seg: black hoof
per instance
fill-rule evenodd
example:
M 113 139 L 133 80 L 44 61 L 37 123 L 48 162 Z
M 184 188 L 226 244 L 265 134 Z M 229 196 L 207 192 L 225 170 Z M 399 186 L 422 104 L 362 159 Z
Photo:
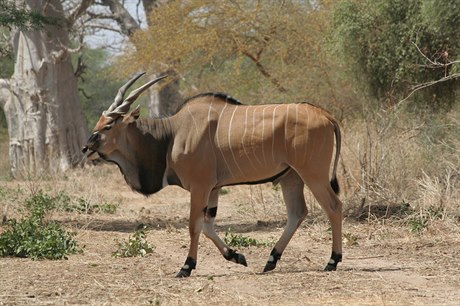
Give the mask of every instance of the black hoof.
M 247 263 L 247 262 L 244 255 L 237 253 L 236 252 L 237 256 L 237 260 L 236 263 L 240 264 L 246 267 L 248 266 Z
M 248 267 L 247 262 L 244 255 L 238 253 L 231 249 L 230 248 L 225 256 L 224 254 L 224 257 L 226 260 L 234 262 L 242 265 Z
M 335 264 L 335 266 L 330 264 L 329 264 L 325 267 L 324 271 L 336 271 L 337 268 Z
M 265 266 L 263 271 L 264 273 L 267 272 L 274 270 L 276 267 L 276 263 L 272 262 L 267 262 L 267 264 Z
M 176 276 L 176 278 L 182 278 L 189 277 L 191 274 L 192 270 L 196 268 L 196 261 L 191 257 L 187 257 L 186 261 L 184 265 L 181 269 Z
M 191 275 L 191 271 L 186 270 L 182 269 L 177 273 L 176 278 L 185 278 L 190 276 Z
M 263 272 L 268 272 L 273 270 L 276 268 L 277 262 L 281 257 L 281 253 L 278 253 L 278 252 L 275 248 L 271 251 L 269 259 L 267 262 L 267 263 L 264 268 Z
M 338 254 L 334 252 L 332 252 L 331 257 L 327 265 L 324 270 L 325 271 L 336 271 L 338 263 L 342 261 L 342 254 Z

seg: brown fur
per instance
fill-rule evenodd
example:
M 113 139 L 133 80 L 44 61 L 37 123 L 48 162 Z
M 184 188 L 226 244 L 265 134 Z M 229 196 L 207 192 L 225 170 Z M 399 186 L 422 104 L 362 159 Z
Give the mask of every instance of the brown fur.
M 303 186 L 307 185 L 323 208 L 331 221 L 333 237 L 332 253 L 342 255 L 341 235 L 342 205 L 329 182 L 329 172 L 336 138 L 336 156 L 332 173 L 332 182 L 336 182 L 336 170 L 340 145 L 340 130 L 335 120 L 323 109 L 307 104 L 281 104 L 248 106 L 240 104 L 222 94 L 203 94 L 190 99 L 172 117 L 160 119 L 138 119 L 138 112 L 129 113 L 111 123 L 109 119 L 102 116 L 94 131 L 100 134 L 99 140 L 88 144 L 89 149 L 97 152 L 107 160 L 117 163 L 129 184 L 137 191 L 147 194 L 157 191 L 167 184 L 177 184 L 191 192 L 191 206 L 189 224 L 191 241 L 187 263 L 196 263 L 199 237 L 202 230 L 216 245 L 225 258 L 242 264 L 246 262 L 241 254 L 236 253 L 223 243 L 213 229 L 214 218 L 203 214 L 203 210 L 217 208 L 218 188 L 229 185 L 277 179 L 281 184 L 288 212 L 288 221 L 285 231 L 272 252 L 277 258 L 266 270 L 273 269 L 292 236 L 308 213 L 303 196 Z M 189 276 L 192 268 L 186 263 L 178 276 Z M 108 130 L 103 129 L 108 123 L 112 125 Z

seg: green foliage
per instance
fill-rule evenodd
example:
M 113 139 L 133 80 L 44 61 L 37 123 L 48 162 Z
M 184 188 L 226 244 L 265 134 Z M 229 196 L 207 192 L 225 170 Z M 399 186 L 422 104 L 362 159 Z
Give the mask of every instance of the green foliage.
M 49 223 L 45 223 L 33 216 L 18 221 L 14 220 L 10 220 L 8 225 L 11 227 L 0 235 L 0 256 L 5 257 L 5 256 L 28 257 L 35 259 L 67 259 L 67 255 L 77 253 L 81 251 L 76 242 L 73 238 L 76 234 L 67 232 L 58 224 L 53 222 Z
M 101 204 L 93 204 L 88 200 L 82 197 L 72 197 L 64 192 L 59 192 L 54 196 L 47 194 L 40 190 L 30 198 L 26 200 L 25 207 L 30 210 L 39 210 L 44 211 L 55 210 L 59 210 L 67 212 L 76 212 L 85 214 L 102 213 L 107 213 L 111 214 L 115 213 L 119 205 L 106 202 Z
M 54 197 L 47 194 L 41 190 L 36 193 L 32 194 L 30 197 L 25 200 L 25 206 L 30 213 L 30 217 L 38 220 L 42 220 L 45 216 L 46 212 L 55 209 L 57 203 Z
M 225 195 L 230 193 L 230 190 L 226 188 L 221 188 L 218 193 L 220 194 L 218 195 Z
M 123 240 L 122 242 L 117 241 L 117 250 L 112 253 L 112 257 L 134 257 L 139 256 L 143 257 L 148 254 L 153 253 L 155 247 L 147 241 L 146 236 L 147 236 L 145 232 L 146 226 L 142 225 L 135 231 L 132 237 L 130 235 L 127 241 Z
M 53 198 L 43 192 L 39 192 L 26 199 L 25 204 L 27 208 L 28 212 L 27 216 L 18 221 L 15 219 L 9 220 L 7 230 L 0 234 L 0 256 L 5 256 L 28 257 L 34 259 L 66 259 L 67 255 L 77 253 L 82 251 L 78 246 L 74 239 L 75 233 L 68 232 L 57 223 L 53 222 L 47 222 L 45 218 L 47 213 L 55 207 L 55 202 Z
M 428 224 L 428 218 L 425 217 L 427 216 L 420 215 L 419 215 L 411 217 L 408 222 L 409 228 L 412 233 L 416 233 L 419 234 L 421 233 L 427 228 Z
M 14 71 L 14 60 L 12 51 L 7 48 L 2 48 L 1 43 L 0 41 L 0 78 L 10 78 L 12 75 Z M 3 35 L 2 31 L 0 31 L 0 35 Z
M 452 66 L 446 67 L 433 67 L 425 58 L 443 63 L 457 59 L 460 49 L 460 32 L 458 28 L 460 12 L 460 6 L 457 0 L 443 1 L 441 6 L 438 1 L 404 0 L 367 0 L 363 1 L 347 0 L 339 3 L 335 10 L 333 21 L 333 39 L 339 53 L 346 61 L 348 66 L 354 73 L 357 79 L 367 85 L 372 95 L 389 104 L 394 104 L 409 93 L 412 85 L 440 79 L 450 74 Z M 418 107 L 435 109 L 450 107 L 455 100 L 455 88 L 459 87 L 459 81 L 447 81 L 429 87 L 415 95 L 414 100 Z M 418 52 L 417 47 L 423 52 L 424 56 Z
M 229 230 L 225 232 L 224 241 L 228 246 L 233 247 L 248 247 L 252 246 L 261 247 L 271 246 L 274 245 L 273 241 L 262 241 L 239 234 L 234 234 Z
M 420 211 L 420 213 L 412 215 L 408 220 L 407 224 L 408 224 L 409 228 L 412 233 L 420 234 L 428 228 L 430 221 L 438 220 L 442 220 L 444 217 L 445 212 L 443 207 L 432 205 L 427 208 Z
M 55 17 L 44 16 L 38 12 L 27 9 L 22 5 L 17 5 L 15 1 L 11 0 L 0 0 L 0 54 L 3 56 L 8 56 L 12 53 L 10 47 L 8 46 L 9 42 L 5 39 L 8 35 L 9 30 L 13 27 L 19 28 L 20 30 L 39 29 L 49 25 L 54 26 L 62 24 L 63 21 Z M 0 75 L 9 74 L 10 66 L 5 67 L 0 58 L 0 68 L 7 68 L 7 72 L 0 69 Z
M 0 26 L 13 27 L 17 27 L 21 29 L 40 28 L 46 25 L 54 25 L 58 24 L 58 19 L 50 17 L 46 17 L 38 12 L 31 10 L 25 8 L 16 4 L 15 1 L 1 0 L 0 3 Z
M 119 205 L 117 204 L 109 203 L 107 202 L 100 205 L 94 205 L 93 207 L 93 211 L 96 213 L 101 213 L 114 214 L 116 211 Z

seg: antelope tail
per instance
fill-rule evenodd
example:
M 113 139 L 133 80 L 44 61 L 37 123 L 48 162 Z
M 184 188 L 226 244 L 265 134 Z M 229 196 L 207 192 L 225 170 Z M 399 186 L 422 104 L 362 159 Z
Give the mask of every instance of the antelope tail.
M 332 122 L 334 126 L 334 132 L 336 139 L 336 147 L 335 158 L 333 167 L 332 176 L 330 183 L 331 186 L 333 190 L 336 194 L 339 194 L 340 190 L 340 188 L 336 175 L 338 162 L 339 160 L 341 145 L 341 135 L 340 128 L 338 124 L 334 119 Z

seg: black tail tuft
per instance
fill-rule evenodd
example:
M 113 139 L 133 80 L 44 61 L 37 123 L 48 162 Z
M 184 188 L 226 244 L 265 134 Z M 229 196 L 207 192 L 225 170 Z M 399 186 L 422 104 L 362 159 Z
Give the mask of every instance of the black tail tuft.
M 340 190 L 339 184 L 337 178 L 334 176 L 330 182 L 330 184 L 333 190 L 336 194 L 339 194 Z

